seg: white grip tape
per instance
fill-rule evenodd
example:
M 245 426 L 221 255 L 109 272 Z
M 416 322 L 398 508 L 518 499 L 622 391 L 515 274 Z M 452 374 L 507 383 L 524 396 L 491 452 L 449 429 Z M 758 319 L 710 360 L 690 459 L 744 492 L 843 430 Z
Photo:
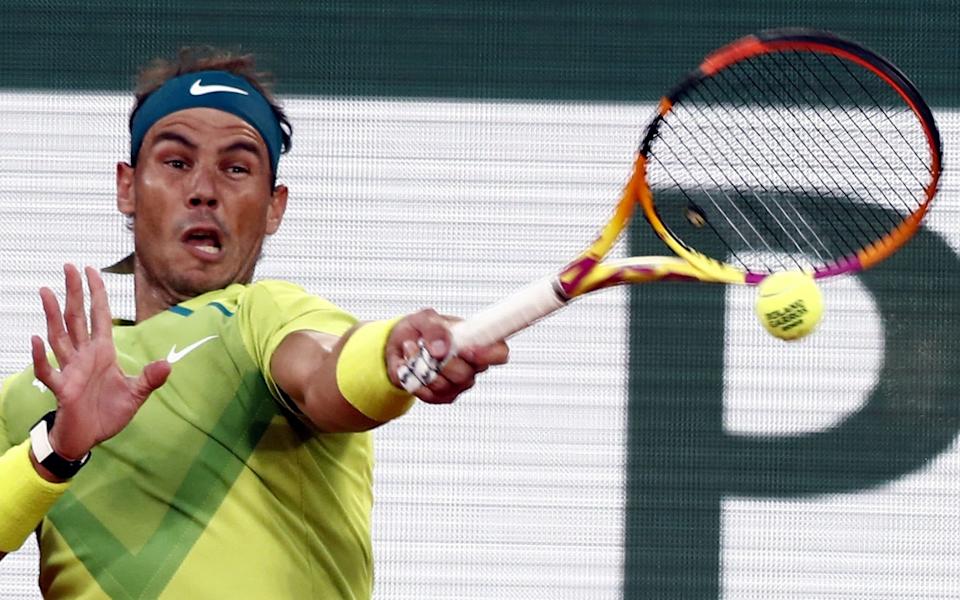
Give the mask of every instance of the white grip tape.
M 555 275 L 531 283 L 466 320 L 454 324 L 451 328 L 452 348 L 442 362 L 435 360 L 421 342 L 419 354 L 398 369 L 398 378 L 406 391 L 412 393 L 435 380 L 443 366 L 456 355 L 457 349 L 475 346 L 483 346 L 505 339 L 566 305 L 568 300 L 557 290 Z

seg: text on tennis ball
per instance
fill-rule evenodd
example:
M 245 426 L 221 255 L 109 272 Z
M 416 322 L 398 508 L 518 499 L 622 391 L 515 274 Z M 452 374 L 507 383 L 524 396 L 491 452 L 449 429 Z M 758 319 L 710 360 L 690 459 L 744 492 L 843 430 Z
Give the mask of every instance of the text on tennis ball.
M 766 312 L 764 316 L 769 326 L 777 328 L 783 331 L 787 331 L 803 323 L 805 314 L 806 315 L 810 312 L 804 300 L 798 299 L 783 308 Z

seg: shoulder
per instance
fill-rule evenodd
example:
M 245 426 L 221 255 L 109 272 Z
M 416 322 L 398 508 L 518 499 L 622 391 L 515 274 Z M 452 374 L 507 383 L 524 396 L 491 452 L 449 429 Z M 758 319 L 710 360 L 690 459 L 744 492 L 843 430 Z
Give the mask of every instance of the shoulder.
M 295 299 L 312 295 L 306 289 L 299 285 L 289 281 L 268 279 L 266 280 L 261 280 L 242 286 L 241 299 L 265 299 L 269 298 L 282 299 L 288 298 Z
M 306 304 L 331 310 L 342 311 L 337 306 L 321 297 L 311 293 L 298 284 L 282 280 L 262 280 L 249 284 L 233 284 L 221 289 L 205 293 L 183 302 L 170 309 L 172 312 L 180 314 L 193 312 L 206 307 L 214 307 L 222 312 L 235 313 L 244 309 L 256 311 L 267 311 L 274 312 L 294 306 Z
M 242 320 L 252 324 L 261 323 L 272 323 L 277 327 L 283 327 L 288 324 L 296 322 L 308 328 L 339 334 L 355 324 L 357 320 L 354 316 L 325 298 L 312 293 L 297 284 L 280 280 L 262 280 L 245 286 L 238 300 L 238 310 Z

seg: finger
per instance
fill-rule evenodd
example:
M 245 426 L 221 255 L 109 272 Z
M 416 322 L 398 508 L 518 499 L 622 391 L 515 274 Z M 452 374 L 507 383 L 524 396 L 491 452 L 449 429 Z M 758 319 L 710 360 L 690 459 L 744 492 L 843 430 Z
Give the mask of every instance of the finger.
M 430 355 L 437 359 L 444 359 L 451 350 L 450 337 L 447 320 L 431 309 L 424 309 L 405 318 L 402 322 L 408 323 L 417 333 L 417 339 L 423 339 Z
M 52 367 L 47 357 L 43 340 L 38 336 L 31 336 L 31 351 L 33 362 L 35 376 L 40 381 L 52 392 L 56 395 L 60 392 L 61 386 L 60 373 Z
M 63 319 L 58 300 L 51 289 L 43 287 L 39 292 L 45 316 L 47 329 L 47 339 L 61 368 L 70 362 L 74 355 L 75 348 L 64 327 Z
M 471 348 L 469 350 L 461 352 L 460 356 L 469 363 L 473 365 L 478 371 L 486 370 L 488 366 L 501 365 L 507 363 L 509 359 L 509 346 L 504 342 L 498 342 L 493 344 Z
M 394 326 L 390 333 L 385 350 L 385 357 L 387 364 L 391 371 L 395 370 L 397 366 L 404 363 L 409 355 L 407 352 L 411 345 L 416 348 L 416 342 L 419 336 L 419 332 L 408 323 L 407 319 L 403 319 Z
M 438 372 L 437 371 L 426 386 L 432 391 L 435 396 L 444 396 L 453 392 L 454 386 L 445 376 Z
M 460 394 L 474 385 L 476 369 L 470 364 L 452 354 L 442 366 L 434 359 L 421 346 L 419 358 L 413 363 L 416 365 L 430 362 L 431 369 L 428 375 L 418 373 L 416 377 L 423 385 L 412 392 L 424 402 L 436 404 L 445 404 L 454 402 Z M 417 372 L 417 366 L 412 369 Z
M 398 362 L 394 364 L 391 364 L 388 370 L 388 376 L 392 384 L 396 387 L 402 389 L 411 394 L 415 394 L 423 385 L 414 374 L 412 368 L 402 362 Z
M 420 356 L 420 347 L 419 340 L 405 339 L 402 343 L 402 354 L 404 361 L 409 362 Z
M 85 271 L 90 291 L 90 313 L 91 335 L 96 338 L 101 337 L 112 340 L 112 316 L 110 311 L 109 302 L 104 282 L 97 271 L 91 267 L 86 267 Z
M 164 360 L 159 360 L 151 363 L 145 366 L 139 377 L 134 380 L 131 387 L 131 393 L 140 405 L 150 396 L 150 394 L 164 384 L 172 371 L 172 365 L 168 362 Z
M 396 376 L 401 387 L 410 393 L 414 393 L 422 387 L 430 385 L 438 378 L 441 365 L 439 361 L 431 356 L 422 343 L 414 344 L 411 340 L 403 343 L 404 349 L 403 355 L 406 357 L 396 370 Z
M 449 382 L 456 387 L 468 388 L 472 386 L 477 369 L 466 361 L 459 357 L 449 361 L 443 368 L 441 372 L 442 378 Z
M 451 404 L 457 395 L 450 393 L 449 385 L 441 377 L 429 386 L 422 386 L 413 394 L 421 401 L 431 404 Z
M 463 374 L 459 377 L 463 380 L 456 382 L 452 381 L 445 376 L 438 377 L 432 384 L 418 391 L 415 395 L 423 401 L 432 404 L 449 404 L 454 402 L 466 391 L 474 386 L 474 378 L 471 369 L 468 368 L 469 373 Z
M 81 275 L 78 269 L 72 264 L 66 264 L 64 268 L 66 287 L 66 298 L 64 312 L 64 319 L 69 336 L 76 348 L 90 339 L 84 305 L 84 295 Z
M 391 331 L 390 336 L 393 340 L 394 338 L 398 344 L 406 340 L 411 340 L 415 341 L 420 337 L 420 333 L 415 324 L 411 314 L 401 319 L 396 323 Z
M 449 330 L 441 323 L 429 323 L 424 325 L 421 334 L 422 345 L 434 359 L 443 360 L 450 354 L 451 348 L 451 344 Z
M 392 383 L 412 393 L 422 386 L 430 383 L 436 378 L 440 362 L 448 353 L 448 347 L 442 338 L 448 335 L 441 317 L 432 310 L 428 309 L 407 316 L 396 323 L 388 339 L 385 351 L 385 357 L 389 376 Z M 424 335 L 432 335 L 434 343 L 439 335 L 442 341 L 427 349 Z
M 384 357 L 389 379 L 394 386 L 406 389 L 412 376 L 409 373 L 410 369 L 406 368 L 407 350 L 411 343 L 415 348 L 416 332 L 408 326 L 404 327 L 404 321 L 400 321 L 394 327 L 390 334 L 385 348 Z

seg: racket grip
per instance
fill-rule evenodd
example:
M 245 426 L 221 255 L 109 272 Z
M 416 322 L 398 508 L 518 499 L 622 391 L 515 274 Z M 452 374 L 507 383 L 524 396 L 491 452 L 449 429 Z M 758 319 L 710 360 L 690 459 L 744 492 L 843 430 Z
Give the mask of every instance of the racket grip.
M 474 346 L 483 346 L 505 339 L 566 305 L 568 300 L 559 290 L 556 278 L 552 276 L 535 281 L 522 288 L 464 321 L 458 322 L 451 327 L 452 348 L 443 362 L 433 358 L 421 341 L 419 354 L 411 359 L 397 370 L 398 379 L 407 392 L 414 393 L 423 385 L 428 385 L 436 378 L 446 362 L 456 355 L 458 349 Z
M 569 300 L 558 291 L 555 275 L 532 282 L 514 292 L 505 298 L 463 321 L 454 324 L 451 328 L 451 336 L 454 349 L 486 345 L 505 339 L 566 305 Z

